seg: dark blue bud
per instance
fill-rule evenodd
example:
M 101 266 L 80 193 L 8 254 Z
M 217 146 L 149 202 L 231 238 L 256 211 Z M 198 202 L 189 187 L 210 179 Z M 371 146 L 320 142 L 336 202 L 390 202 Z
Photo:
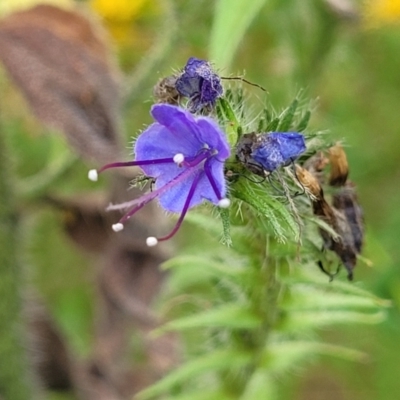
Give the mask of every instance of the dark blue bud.
M 191 57 L 184 68 L 182 73 L 178 78 L 175 85 L 176 89 L 181 96 L 189 98 L 189 108 L 191 112 L 196 112 L 208 107 L 213 107 L 218 97 L 222 96 L 223 90 L 220 78 L 212 69 L 210 63 L 206 61 Z
M 295 132 L 274 132 L 263 134 L 258 136 L 257 142 L 253 145 L 251 157 L 265 169 L 266 171 L 271 172 L 282 166 L 288 165 L 289 163 L 293 161 L 306 150 L 305 140 L 303 135 Z

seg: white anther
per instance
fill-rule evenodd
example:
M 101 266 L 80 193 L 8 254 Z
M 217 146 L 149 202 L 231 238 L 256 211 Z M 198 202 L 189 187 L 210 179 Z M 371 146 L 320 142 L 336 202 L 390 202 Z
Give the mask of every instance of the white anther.
M 148 247 L 153 247 L 157 245 L 158 243 L 158 242 L 157 238 L 153 237 L 149 237 L 146 239 L 146 243 Z
M 121 223 L 117 223 L 112 225 L 112 229 L 116 232 L 122 231 L 124 229 L 124 225 Z
M 91 169 L 90 171 L 89 169 L 88 176 L 89 180 L 94 181 L 94 182 L 98 180 L 98 173 L 96 169 Z
M 173 159 L 174 163 L 178 164 L 178 165 L 182 163 L 183 162 L 185 158 L 183 154 L 182 153 L 178 153 L 174 155 Z
M 218 206 L 222 208 L 227 208 L 229 207 L 231 202 L 230 199 L 226 198 L 224 198 L 220 200 L 219 199 Z

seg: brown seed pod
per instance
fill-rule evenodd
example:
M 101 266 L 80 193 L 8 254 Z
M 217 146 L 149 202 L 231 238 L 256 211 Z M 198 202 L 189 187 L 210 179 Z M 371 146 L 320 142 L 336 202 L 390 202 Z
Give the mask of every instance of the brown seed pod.
M 362 210 L 358 202 L 355 190 L 355 185 L 351 182 L 347 180 L 349 172 L 349 168 L 347 158 L 341 144 L 337 144 L 329 149 L 329 161 L 331 165 L 329 180 L 329 185 L 336 189 L 332 195 L 331 205 L 325 198 L 322 186 L 324 181 L 323 172 L 324 168 L 327 164 L 327 160 L 322 153 L 312 157 L 306 164 L 307 169 L 296 165 L 296 173 L 300 183 L 304 186 L 307 192 L 309 193 L 313 208 L 313 213 L 330 226 L 337 234 L 340 238 L 334 238 L 327 230 L 320 229 L 320 233 L 324 243 L 323 247 L 336 253 L 347 270 L 349 280 L 353 280 L 353 270 L 356 266 L 357 256 L 360 252 L 362 248 L 364 231 Z M 324 270 L 322 263 L 318 262 L 320 268 L 332 277 L 332 275 Z
M 251 172 L 264 178 L 265 178 L 266 174 L 262 165 L 254 160 L 251 155 L 253 151 L 253 145 L 257 142 L 258 136 L 255 132 L 251 133 L 242 135 L 236 147 L 236 156 L 239 162 L 247 169 Z
M 331 166 L 329 181 L 330 186 L 340 187 L 345 185 L 349 172 L 349 168 L 346 154 L 343 149 L 339 142 L 334 146 L 333 146 L 328 150 L 329 154 L 329 158 Z
M 165 103 L 174 105 L 178 105 L 181 97 L 176 89 L 177 76 L 172 75 L 161 79 L 158 82 L 154 87 L 153 92 L 154 97 L 157 103 Z

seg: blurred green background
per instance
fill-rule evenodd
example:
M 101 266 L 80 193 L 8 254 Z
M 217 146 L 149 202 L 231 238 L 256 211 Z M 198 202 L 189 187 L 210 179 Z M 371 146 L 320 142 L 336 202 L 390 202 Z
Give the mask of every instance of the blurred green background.
M 398 339 L 400 335 L 400 270 L 397 263 L 400 258 L 400 131 L 400 0 L 351 1 L 295 0 L 264 0 L 242 39 L 230 65 L 222 66 L 222 75 L 240 75 L 245 71 L 246 79 L 266 87 L 272 104 L 278 109 L 289 104 L 300 88 L 304 88 L 314 107 L 310 128 L 328 131 L 330 136 L 344 141 L 350 165 L 350 178 L 356 183 L 366 222 L 365 262 L 360 261 L 354 277 L 376 294 L 393 302 L 388 319 L 376 327 L 341 327 L 323 332 L 326 338 L 340 338 L 340 342 L 365 351 L 370 359 L 361 365 L 325 358 L 311 360 L 308 367 L 294 372 L 282 384 L 282 399 L 398 400 L 400 391 Z M 27 107 L 21 107 L 21 95 L 1 70 L 0 78 L 2 93 L 2 130 L 6 133 L 13 166 L 18 177 L 16 183 L 24 210 L 22 246 L 29 280 L 44 297 L 57 322 L 75 350 L 83 356 L 90 351 L 93 314 L 93 274 L 90 267 L 97 261 L 76 248 L 64 235 L 61 215 L 29 203 L 30 187 L 47 176 L 50 169 L 59 168 L 58 178 L 52 183 L 51 193 L 72 194 L 90 190 L 86 178 L 87 165 L 77 161 L 60 136 L 51 134 L 32 115 Z M 123 112 L 123 124 L 126 142 L 149 120 L 148 108 L 154 82 L 183 65 L 189 56 L 208 58 L 215 2 L 210 0 L 144 1 L 132 0 L 94 0 L 78 4 L 102 23 L 108 32 L 110 45 L 127 80 L 126 100 Z M 16 1 L 4 0 L 0 11 L 5 15 Z

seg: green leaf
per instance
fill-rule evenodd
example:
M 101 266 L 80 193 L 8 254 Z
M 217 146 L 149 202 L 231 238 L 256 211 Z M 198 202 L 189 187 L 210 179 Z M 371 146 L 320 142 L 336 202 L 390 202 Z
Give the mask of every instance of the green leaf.
M 307 127 L 311 117 L 311 113 L 308 109 L 304 114 L 298 125 L 296 129 L 299 133 L 300 132 L 304 131 Z
M 260 11 L 266 0 L 217 0 L 215 8 L 214 19 L 211 33 L 209 55 L 210 60 L 214 62 L 218 68 L 226 69 L 229 66 L 240 43 L 243 39 L 245 32 L 252 21 Z
M 275 118 L 267 124 L 266 132 L 272 132 L 277 130 L 280 120 L 279 118 Z
M 358 295 L 336 292 L 333 287 L 330 289 L 323 290 L 306 284 L 296 284 L 291 287 L 290 298 L 283 306 L 284 309 L 288 311 L 313 310 L 355 310 L 376 311 L 382 308 L 382 305 L 373 297 L 369 296 L 367 297 Z
M 191 212 L 186 215 L 185 222 L 193 223 L 197 227 L 214 237 L 221 237 L 221 223 L 218 219 L 209 215 L 199 212 Z M 230 234 L 233 242 L 244 241 L 246 240 L 246 232 L 238 227 L 234 227 L 230 226 Z M 218 252 L 222 252 L 221 248 L 225 251 L 227 251 L 226 247 L 220 246 L 218 248 Z M 224 236 L 224 231 L 222 233 Z
M 284 340 L 282 341 L 270 342 L 266 347 L 263 353 L 261 364 L 272 373 L 277 373 L 282 374 L 293 368 L 293 366 L 297 366 L 303 361 L 308 361 L 312 357 L 316 355 L 327 355 L 355 362 L 365 361 L 367 357 L 366 354 L 357 350 L 346 348 L 346 347 L 313 341 L 295 340 Z
M 290 128 L 296 112 L 297 108 L 299 102 L 298 99 L 294 99 L 290 106 L 283 112 L 280 118 L 280 122 L 278 127 L 278 131 L 283 132 L 287 132 Z
M 389 300 L 381 299 L 369 291 L 358 286 L 357 283 L 350 283 L 345 281 L 335 280 L 331 283 L 323 274 L 315 272 L 315 267 L 306 268 L 306 264 L 301 267 L 303 268 L 295 268 L 289 276 L 280 276 L 280 281 L 290 286 L 307 283 L 307 284 L 312 285 L 320 289 L 326 289 L 329 291 L 334 291 L 338 293 L 346 293 L 372 299 L 375 303 L 381 307 L 390 307 L 391 303 Z
M 212 391 L 204 390 L 204 387 L 200 390 L 198 389 L 194 391 L 186 391 L 186 393 L 182 395 L 174 395 L 173 397 L 169 397 L 165 400 L 233 400 L 232 396 L 221 392 L 222 391 Z
M 242 131 L 240 124 L 232 107 L 230 103 L 224 98 L 218 98 L 216 106 L 221 125 L 225 125 L 225 131 L 227 135 L 227 139 L 230 146 L 235 146 L 238 141 L 240 135 Z
M 278 399 L 278 396 L 276 384 L 276 380 L 271 376 L 270 372 L 265 369 L 257 369 L 253 374 L 249 380 L 245 390 L 239 400 L 245 400 L 266 399 L 271 400 Z
M 265 218 L 268 224 L 272 229 L 275 236 L 278 241 L 285 242 L 288 236 L 293 235 L 295 242 L 299 237 L 299 227 L 288 210 L 285 205 L 269 195 L 265 187 L 261 185 L 257 186 L 243 179 L 241 179 L 232 186 L 232 192 L 233 196 L 245 202 L 250 205 L 260 214 Z
M 175 272 L 173 282 L 174 289 L 172 290 L 184 291 L 187 287 L 208 281 L 214 277 L 219 279 L 224 278 L 228 280 L 240 283 L 244 280 L 245 276 L 249 273 L 248 269 L 243 267 L 237 258 L 229 263 L 229 266 L 221 262 L 213 260 L 211 255 L 209 259 L 205 259 L 204 256 L 188 255 L 181 255 L 173 258 L 162 264 L 162 268 L 166 270 L 171 269 L 179 269 L 179 274 Z
M 187 317 L 184 317 L 170 322 L 155 331 L 157 334 L 161 332 L 170 331 L 179 331 L 189 329 L 207 327 L 217 327 L 235 329 L 253 329 L 258 328 L 261 324 L 262 320 L 245 306 L 241 304 L 227 304 L 214 309 L 207 310 L 201 313 Z
M 261 116 L 258 122 L 257 132 L 265 132 L 267 124 L 267 121 L 262 117 Z
M 387 312 L 381 311 L 370 313 L 351 311 L 344 310 L 326 311 L 306 311 L 302 310 L 298 312 L 290 311 L 283 323 L 282 328 L 283 330 L 293 332 L 308 331 L 323 327 L 341 324 L 376 324 L 385 320 Z
M 232 350 L 219 350 L 211 353 L 187 363 L 174 371 L 150 387 L 144 390 L 137 395 L 137 399 L 144 400 L 149 399 L 159 395 L 171 389 L 177 385 L 187 383 L 188 380 L 206 373 L 213 372 L 242 367 L 248 364 L 251 360 L 251 354 L 249 354 Z

